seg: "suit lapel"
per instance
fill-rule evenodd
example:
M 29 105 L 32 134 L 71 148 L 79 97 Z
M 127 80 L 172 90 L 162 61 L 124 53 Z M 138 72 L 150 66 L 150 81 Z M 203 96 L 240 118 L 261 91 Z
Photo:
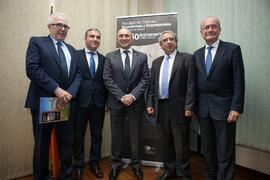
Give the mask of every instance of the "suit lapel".
M 179 67 L 179 65 L 178 64 L 182 62 L 181 59 L 182 55 L 177 51 L 177 53 L 175 57 L 173 65 L 171 74 L 170 78 L 169 83 L 174 79 L 177 67 Z
M 158 69 L 154 70 L 158 73 L 156 73 L 157 75 L 155 81 L 158 82 L 159 82 L 160 74 L 160 70 L 162 62 L 163 62 L 164 56 L 161 56 L 160 58 L 156 60 L 157 62 L 156 68 Z
M 139 56 L 137 52 L 133 49 L 132 61 L 132 65 L 131 70 L 129 77 L 131 77 L 131 75 L 134 71 L 135 68 L 138 63 L 139 59 Z
M 217 51 L 212 64 L 210 70 L 208 77 L 209 76 L 210 76 L 218 64 L 222 61 L 222 57 L 226 50 L 223 46 L 223 42 L 221 41 L 220 41 Z
M 97 77 L 101 72 L 102 74 L 102 64 L 103 64 L 101 56 L 97 51 L 98 57 L 98 65 L 95 77 Z M 90 75 L 90 71 L 89 69 L 89 73 Z
M 91 79 L 90 70 L 87 60 L 86 56 L 85 51 L 83 48 L 80 52 L 80 57 L 82 61 L 81 60 L 82 66 L 82 71 L 86 72 L 83 74 L 87 76 L 86 77 L 89 79 Z
M 69 73 L 69 78 L 70 80 L 72 76 L 73 78 L 73 74 L 75 73 L 75 67 L 76 69 L 75 62 L 76 64 L 75 59 L 75 57 L 74 52 L 70 46 L 64 42 L 68 49 L 71 56 L 71 59 Z
M 121 52 L 120 54 L 120 49 L 116 50 L 114 54 L 115 58 L 114 58 L 116 62 L 117 60 L 117 64 L 118 64 L 120 69 L 123 74 L 124 75 L 125 75 L 124 70 L 122 59 Z
M 48 49 L 49 49 L 57 64 L 60 69 L 61 69 L 61 64 L 60 64 L 58 55 L 55 47 L 51 38 L 49 37 L 51 36 L 47 36 L 46 38 L 45 36 L 45 41 L 48 47 Z
M 198 67 L 201 67 L 201 71 L 202 71 L 205 77 L 207 77 L 206 69 L 205 60 L 205 46 L 203 47 L 199 50 L 199 60 L 200 66 Z

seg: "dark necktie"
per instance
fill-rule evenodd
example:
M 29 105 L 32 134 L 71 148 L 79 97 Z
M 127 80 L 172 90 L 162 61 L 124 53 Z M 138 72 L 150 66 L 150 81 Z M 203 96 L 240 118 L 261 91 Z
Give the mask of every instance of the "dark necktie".
M 127 80 L 129 80 L 130 70 L 130 59 L 128 54 L 130 51 L 128 51 L 128 50 L 123 52 L 126 54 L 125 63 L 125 73 Z
M 90 58 L 90 73 L 92 78 L 94 78 L 95 74 L 95 64 L 94 57 L 93 57 L 95 53 L 91 52 L 88 53 L 91 55 Z
M 205 65 L 206 63 L 206 67 L 207 77 L 208 75 L 209 74 L 212 62 L 212 55 L 211 50 L 213 47 L 214 46 L 209 46 L 208 49 L 208 54 L 207 55 Z
M 65 55 L 61 47 L 61 43 L 59 42 L 57 42 L 57 47 L 58 51 L 59 59 L 61 66 L 63 72 L 65 77 L 68 77 L 68 70 L 66 60 Z
M 168 98 L 168 80 L 169 66 L 169 62 L 170 56 L 167 56 L 165 60 L 163 65 L 162 80 L 162 98 Z

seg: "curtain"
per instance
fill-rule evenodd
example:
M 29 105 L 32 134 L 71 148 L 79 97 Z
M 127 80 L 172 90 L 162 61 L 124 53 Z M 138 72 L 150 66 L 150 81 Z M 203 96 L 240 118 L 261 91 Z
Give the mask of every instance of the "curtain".
M 241 46 L 245 69 L 245 77 L 246 87 L 244 112 L 237 123 L 237 130 L 236 143 L 242 145 L 270 152 L 270 143 L 269 139 L 270 131 L 270 70 L 270 65 L 269 61 L 270 53 L 270 4 L 270 0 L 203 0 L 163 0 L 164 12 L 178 12 L 178 32 L 179 40 L 178 49 L 185 52 L 192 53 L 204 45 L 204 41 L 200 34 L 200 24 L 203 19 L 209 16 L 214 16 L 219 18 L 222 27 L 220 38 L 221 40 L 233 42 Z

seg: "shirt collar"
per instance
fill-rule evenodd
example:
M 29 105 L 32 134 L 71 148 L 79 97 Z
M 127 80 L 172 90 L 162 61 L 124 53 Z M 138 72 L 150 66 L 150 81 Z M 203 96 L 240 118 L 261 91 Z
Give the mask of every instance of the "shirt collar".
M 219 38 L 218 40 L 211 45 L 212 47 L 217 48 L 218 48 L 218 46 L 220 42 Z M 206 49 L 210 46 L 206 44 L 205 49 Z
M 170 55 L 166 55 L 165 53 L 164 57 L 167 58 L 165 57 L 170 56 L 171 59 L 174 59 L 176 55 L 177 51 L 176 48 Z
M 52 40 L 54 44 L 54 45 L 58 43 L 58 41 L 50 35 L 50 37 Z M 64 41 L 60 42 L 63 46 L 63 42 Z
M 129 51 L 131 54 L 133 51 L 134 50 L 130 47 L 128 50 L 122 49 L 124 48 L 119 48 L 120 50 L 121 55 L 122 54 L 124 50 L 125 51 Z
M 97 51 L 92 52 L 92 50 L 91 52 L 86 46 L 85 48 L 85 53 L 88 54 L 90 52 L 95 53 L 93 54 L 97 54 Z

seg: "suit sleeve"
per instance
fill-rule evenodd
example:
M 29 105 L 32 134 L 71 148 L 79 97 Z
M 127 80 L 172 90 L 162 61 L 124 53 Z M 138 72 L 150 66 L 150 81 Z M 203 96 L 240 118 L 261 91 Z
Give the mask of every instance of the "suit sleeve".
M 154 66 L 154 62 L 153 62 L 151 70 L 149 83 L 148 87 L 147 96 L 146 103 L 146 107 L 152 107 L 153 109 L 154 105 L 153 101 L 154 95 L 154 91 L 155 87 L 154 89 L 155 81 L 155 72 L 153 66 Z
M 245 84 L 244 72 L 244 68 L 241 50 L 240 46 L 237 45 L 235 49 L 233 51 L 233 57 L 232 61 L 233 71 L 233 93 L 231 105 L 231 110 L 241 113 L 243 112 L 244 102 Z
M 189 110 L 190 111 L 195 112 L 196 99 L 197 93 L 196 86 L 197 88 L 196 75 L 196 68 L 193 56 L 189 56 L 188 63 L 188 73 L 187 82 L 186 97 L 185 106 L 185 110 Z
M 36 84 L 36 85 L 50 93 L 53 93 L 54 91 L 59 85 L 56 81 L 47 75 L 44 71 L 41 66 L 41 59 L 39 49 L 39 45 L 35 38 L 32 37 L 29 42 L 29 43 L 26 54 L 26 73 L 29 79 Z
M 131 93 L 136 99 L 140 98 L 141 95 L 143 95 L 147 87 L 149 79 L 149 70 L 147 61 L 147 57 L 144 53 L 142 59 L 143 57 L 142 71 L 141 78 L 139 82 L 135 88 L 133 88 Z
M 119 101 L 121 100 L 121 98 L 126 94 L 118 87 L 113 78 L 111 63 L 109 55 L 107 55 L 105 59 L 105 61 L 103 73 L 104 84 L 108 91 Z
M 71 84 L 67 90 L 67 92 L 69 92 L 72 96 L 74 99 L 76 96 L 82 80 L 82 74 L 81 69 L 79 63 L 79 58 L 76 50 L 74 49 L 73 48 L 74 58 L 73 60 L 76 61 L 75 75 L 73 80 Z

